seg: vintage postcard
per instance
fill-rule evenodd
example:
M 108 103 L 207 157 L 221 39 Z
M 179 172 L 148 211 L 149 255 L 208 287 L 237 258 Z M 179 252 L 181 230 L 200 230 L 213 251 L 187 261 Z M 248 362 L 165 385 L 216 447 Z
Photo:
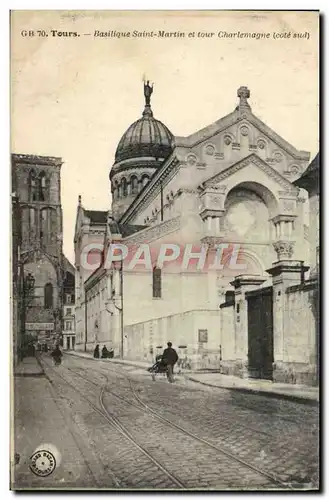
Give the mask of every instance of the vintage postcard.
M 319 321 L 319 167 L 319 11 L 21 11 L 11 11 L 11 107 L 12 321 L 11 490 L 214 491 L 320 490 L 319 419 L 320 348 Z

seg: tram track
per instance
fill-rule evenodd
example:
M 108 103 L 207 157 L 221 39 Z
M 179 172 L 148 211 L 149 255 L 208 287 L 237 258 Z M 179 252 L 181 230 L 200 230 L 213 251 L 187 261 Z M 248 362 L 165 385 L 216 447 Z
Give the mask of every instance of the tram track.
M 114 429 L 120 433 L 129 443 L 136 450 L 141 454 L 147 459 L 149 463 L 147 464 L 141 462 L 141 457 L 135 457 L 135 461 L 140 464 L 136 472 L 136 482 L 133 477 L 134 471 L 129 471 L 129 483 L 126 485 L 124 479 L 117 478 L 117 482 L 124 487 L 134 487 L 134 483 L 140 484 L 140 480 L 139 473 L 147 468 L 147 476 L 148 486 L 143 486 L 150 489 L 156 488 L 168 490 L 173 489 L 186 489 L 186 486 L 178 479 L 150 453 L 141 445 L 137 441 L 120 421 L 112 414 L 108 410 L 104 404 L 103 400 L 104 394 L 104 387 L 100 387 L 100 392 L 98 397 L 100 409 L 81 391 L 65 377 L 43 359 L 42 362 L 49 369 L 65 382 L 66 386 L 71 387 L 89 406 L 111 426 L 112 430 Z M 157 469 L 157 471 L 152 471 L 152 467 Z M 124 472 L 126 468 L 126 461 L 123 470 Z M 159 471 L 163 475 L 159 478 Z M 156 484 L 152 485 L 153 480 Z
M 159 414 L 158 412 L 148 406 L 138 395 L 131 379 L 128 374 L 120 370 L 119 371 L 121 377 L 127 380 L 129 384 L 129 389 L 135 401 L 132 401 L 125 397 L 116 393 L 107 386 L 106 385 L 102 387 L 102 392 L 104 397 L 105 392 L 112 395 L 118 400 L 136 408 L 139 410 L 143 409 L 149 415 L 151 415 L 159 421 L 169 427 L 200 444 L 200 443 L 209 449 L 213 450 L 218 454 L 224 455 L 228 459 L 253 472 L 265 478 L 273 484 L 283 489 L 290 489 L 290 486 L 280 480 L 271 474 L 251 464 L 203 438 L 189 431 L 183 427 Z M 79 373 L 75 369 L 69 368 L 67 369 L 69 370 L 82 379 L 100 388 L 100 385 Z M 108 381 L 108 377 L 102 372 L 98 372 L 98 374 Z M 118 370 L 113 370 L 109 369 L 114 375 L 118 376 Z M 124 388 L 120 387 L 121 391 Z

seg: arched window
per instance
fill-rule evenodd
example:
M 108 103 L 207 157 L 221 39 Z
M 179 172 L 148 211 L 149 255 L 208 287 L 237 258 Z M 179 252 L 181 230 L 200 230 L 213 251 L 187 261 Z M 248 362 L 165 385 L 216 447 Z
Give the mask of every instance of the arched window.
M 39 201 L 45 201 L 46 189 L 46 179 L 45 172 L 42 171 L 39 176 L 38 183 L 38 184 L 39 198 L 38 196 Z
M 34 208 L 30 208 L 29 211 L 29 233 L 30 241 L 33 241 L 36 236 L 36 212 Z
M 29 195 L 30 201 L 37 201 L 38 199 L 37 184 L 36 179 L 36 175 L 34 171 L 32 169 L 29 174 Z
M 138 180 L 136 176 L 132 176 L 131 179 L 131 193 L 133 194 L 137 194 L 138 192 Z
M 44 288 L 44 305 L 45 309 L 52 309 L 53 307 L 53 286 L 51 283 L 47 283 Z
M 150 178 L 146 175 L 145 174 L 142 178 L 142 183 L 143 187 L 148 183 L 149 179 Z
M 154 267 L 153 272 L 153 298 L 161 298 L 162 294 L 161 286 L 162 284 L 162 276 L 161 269 L 156 267 Z
M 42 209 L 40 213 L 40 240 L 41 244 L 45 244 L 47 241 L 47 237 L 49 233 L 49 213 L 48 209 Z
M 127 182 L 125 178 L 122 178 L 121 182 L 122 194 L 123 197 L 126 197 L 128 193 L 127 184 Z
M 119 198 L 119 189 L 118 184 L 119 183 L 115 182 L 113 188 L 113 199 L 116 200 Z

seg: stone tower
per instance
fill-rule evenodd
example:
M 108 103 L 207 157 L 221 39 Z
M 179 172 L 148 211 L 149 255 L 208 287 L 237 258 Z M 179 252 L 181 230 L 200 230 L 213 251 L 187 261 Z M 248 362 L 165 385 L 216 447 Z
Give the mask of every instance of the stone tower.
M 60 338 L 62 327 L 62 287 L 64 271 L 63 266 L 62 241 L 62 212 L 60 190 L 60 175 L 62 162 L 61 158 L 18 154 L 12 154 L 12 190 L 18 199 L 21 234 L 21 243 L 19 251 L 20 270 L 25 275 L 31 272 L 35 279 L 34 294 L 27 307 L 25 332 L 51 344 Z
M 115 162 L 110 172 L 110 176 L 112 197 L 112 212 L 115 219 L 119 220 L 120 218 L 147 183 L 155 172 L 171 154 L 173 150 L 173 135 L 165 125 L 160 121 L 154 118 L 150 102 L 153 87 L 147 81 L 144 85 L 145 106 L 141 118 L 134 122 L 127 130 L 122 137 L 118 145 L 115 156 Z

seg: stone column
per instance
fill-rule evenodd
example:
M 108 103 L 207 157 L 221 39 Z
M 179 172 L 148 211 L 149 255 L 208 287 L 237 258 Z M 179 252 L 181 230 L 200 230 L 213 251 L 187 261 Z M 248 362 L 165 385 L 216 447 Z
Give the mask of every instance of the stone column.
M 235 372 L 234 374 L 243 378 L 248 378 L 248 309 L 247 305 L 246 292 L 257 289 L 266 279 L 259 276 L 251 275 L 239 275 L 230 283 L 235 289 L 235 346 L 236 350 L 235 355 L 236 359 L 235 366 Z
M 224 205 L 225 201 L 226 186 L 222 185 L 214 186 L 205 187 L 203 191 L 200 195 L 201 204 L 199 208 L 199 212 L 204 224 L 204 238 L 215 238 L 220 236 L 221 230 L 220 220 L 225 213 Z
M 286 291 L 288 287 L 299 284 L 304 281 L 304 275 L 308 268 L 302 261 L 287 260 L 283 260 L 283 255 L 288 253 L 290 254 L 285 246 L 279 248 L 278 258 L 282 259 L 272 265 L 274 266 L 266 271 L 272 276 L 273 288 L 273 338 L 274 354 L 273 381 L 278 382 L 294 382 L 288 377 L 289 369 L 285 359 L 285 344 L 289 342 L 288 307 L 288 303 Z
M 294 225 L 295 215 L 290 215 L 280 214 L 272 219 L 274 226 L 274 237 L 273 246 L 277 254 L 279 260 L 286 260 L 291 258 L 293 254 L 295 244 L 294 235 Z

